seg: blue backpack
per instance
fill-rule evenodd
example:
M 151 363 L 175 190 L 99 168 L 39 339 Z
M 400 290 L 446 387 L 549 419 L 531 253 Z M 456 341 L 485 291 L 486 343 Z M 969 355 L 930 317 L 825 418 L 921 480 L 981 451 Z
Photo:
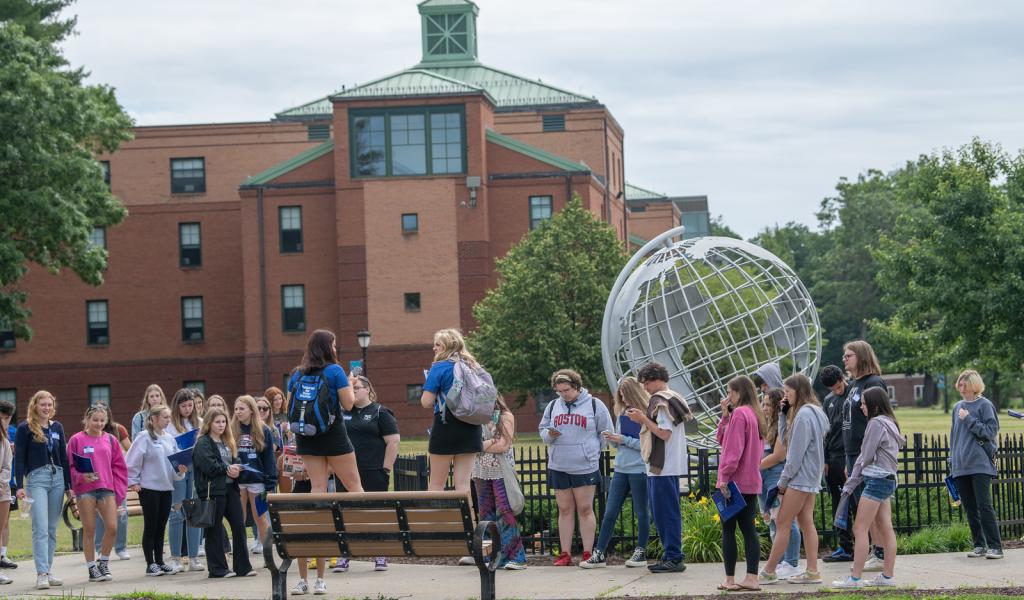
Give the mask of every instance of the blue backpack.
M 314 369 L 300 377 L 290 389 L 291 397 L 288 414 L 290 431 L 297 435 L 309 437 L 313 437 L 325 434 L 337 418 L 335 404 L 329 389 L 329 385 L 321 369 Z

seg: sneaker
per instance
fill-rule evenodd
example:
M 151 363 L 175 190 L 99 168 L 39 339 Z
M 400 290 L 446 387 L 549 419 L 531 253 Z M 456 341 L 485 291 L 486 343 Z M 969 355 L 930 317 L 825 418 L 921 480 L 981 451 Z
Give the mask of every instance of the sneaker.
M 61 586 L 63 585 L 63 581 L 59 579 L 48 573 L 46 576 L 49 584 L 52 587 Z
M 337 561 L 335 565 L 331 568 L 331 572 L 336 573 L 343 573 L 348 571 L 349 567 L 349 559 L 345 558 Z
M 865 585 L 869 587 L 892 587 L 896 586 L 894 577 L 886 577 L 883 573 L 879 573 L 876 577 L 865 582 Z
M 972 551 L 967 554 L 967 558 L 980 558 L 986 556 L 986 549 L 983 547 L 975 547 Z
M 205 549 L 202 547 L 200 547 L 197 552 L 197 556 L 200 557 L 205 557 Z
M 822 583 L 822 578 L 820 572 L 806 570 L 798 574 L 791 576 L 787 581 L 792 584 L 818 584 Z
M 13 579 L 1 573 L 0 574 L 0 585 L 4 585 L 13 583 Z
M 472 566 L 476 565 L 475 560 L 472 556 L 464 556 L 459 559 L 458 564 L 460 566 Z
M 252 554 L 258 555 L 263 553 L 264 549 L 263 548 L 263 544 L 257 541 L 251 546 L 251 550 Z
M 146 570 L 146 576 L 150 577 L 163 576 L 164 572 L 160 565 L 155 564 L 150 564 Z
M 230 571 L 221 576 L 224 578 L 233 578 L 237 576 L 237 575 L 234 571 Z
M 827 556 L 823 559 L 825 563 L 840 562 L 853 562 L 853 555 L 847 552 L 841 548 L 837 548 L 831 555 Z
M 257 576 L 257 572 L 255 570 L 251 570 L 244 575 L 244 577 L 253 577 Z
M 637 547 L 630 558 L 625 561 L 625 567 L 646 567 L 647 565 L 646 549 L 639 547 Z
M 1002 549 L 989 549 L 985 556 L 987 559 L 991 559 L 995 560 L 1002 559 L 1004 555 Z
M 100 572 L 104 577 L 104 581 L 109 581 L 113 580 L 111 572 L 109 568 L 109 561 L 105 560 L 99 560 L 96 564 Z
M 314 585 L 313 595 L 323 595 L 327 593 L 327 588 L 326 583 L 322 578 L 317 578 Z
M 165 573 L 170 574 L 176 574 L 182 571 L 183 567 L 179 559 L 173 558 L 169 561 L 161 566 Z
M 582 562 L 586 561 L 590 559 L 592 555 L 592 551 L 584 551 L 582 555 L 581 562 Z
M 116 555 L 118 556 L 119 560 L 131 560 L 131 555 L 127 549 L 123 549 L 119 551 L 116 551 Z
M 524 570 L 528 567 L 526 562 L 509 561 L 502 567 L 507 570 Z
M 42 590 L 49 589 L 50 585 L 46 574 L 37 574 L 36 590 Z
M 856 578 L 851 575 L 849 575 L 844 578 L 833 581 L 831 587 L 842 589 L 855 589 L 865 587 L 865 581 L 860 578 Z
M 386 557 L 377 557 L 375 560 L 374 571 L 388 571 L 388 563 Z
M 188 560 L 188 570 L 191 572 L 205 571 L 205 567 L 197 558 L 193 558 Z
M 96 564 L 87 568 L 88 572 L 88 580 L 91 582 L 99 582 L 106 581 L 105 577 Z
M 884 564 L 884 560 L 880 559 L 875 556 L 870 556 L 865 562 L 863 569 L 864 572 L 879 572 L 883 570 Z
M 0 556 L 0 568 L 7 569 L 18 569 L 18 564 L 11 561 L 5 556 Z
M 662 561 L 648 567 L 649 572 L 654 573 L 663 573 L 682 572 L 686 570 L 686 566 L 683 560 L 676 561 L 662 560 Z
M 291 595 L 305 595 L 309 593 L 309 587 L 307 581 L 303 579 L 299 579 L 296 583 L 290 592 Z
M 776 575 L 779 580 L 787 580 L 794 576 L 796 576 L 803 572 L 800 568 L 791 565 L 785 562 L 781 562 L 776 569 Z
M 758 577 L 758 581 L 759 585 L 773 585 L 778 583 L 779 579 L 775 573 L 770 573 L 762 568 L 759 572 Z
M 567 552 L 563 552 L 553 561 L 553 566 L 560 567 L 564 567 L 573 566 L 571 555 Z
M 580 562 L 578 566 L 584 569 L 589 569 L 602 568 L 606 567 L 606 557 L 604 552 L 600 551 L 594 551 L 591 556 Z

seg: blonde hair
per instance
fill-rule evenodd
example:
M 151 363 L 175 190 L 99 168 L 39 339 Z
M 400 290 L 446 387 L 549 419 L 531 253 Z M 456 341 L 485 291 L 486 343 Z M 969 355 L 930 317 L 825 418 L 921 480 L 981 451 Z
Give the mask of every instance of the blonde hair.
M 440 330 L 434 334 L 433 342 L 441 346 L 441 349 L 434 355 L 434 361 L 439 362 L 448 360 L 454 357 L 459 358 L 467 362 L 472 366 L 476 366 L 478 362 L 475 358 L 466 348 L 465 341 L 461 333 L 456 329 L 449 328 Z
M 254 398 L 257 408 L 257 418 L 264 424 L 272 428 L 276 426 L 274 421 L 273 408 L 271 401 L 266 396 L 258 396 Z M 265 417 L 259 416 L 258 406 L 261 401 L 266 403 L 268 407 L 267 416 Z
M 154 383 L 149 385 L 144 393 L 140 409 L 141 412 L 145 413 L 149 408 L 148 398 L 151 391 L 158 391 L 161 398 L 160 404 L 167 404 L 167 400 L 164 392 L 160 386 Z
M 170 408 L 165 404 L 160 404 L 150 408 L 147 413 L 144 425 L 145 429 L 153 440 L 157 439 L 159 436 L 156 430 L 155 422 L 155 417 L 159 417 L 164 411 L 170 412 Z
M 250 410 L 250 434 L 253 446 L 257 452 L 262 451 L 265 445 L 264 430 L 265 423 L 260 419 L 257 403 L 254 397 L 250 395 L 243 395 L 236 398 L 234 405 L 236 406 L 240 403 L 247 405 Z M 233 438 L 237 440 L 241 439 L 241 423 L 237 417 L 232 415 L 229 426 Z
M 646 413 L 648 406 L 650 396 L 634 376 L 625 376 L 620 381 L 613 400 L 613 409 L 616 416 L 621 416 L 629 408 L 635 408 Z
M 225 411 L 218 408 L 212 408 L 208 411 L 198 435 L 200 437 L 209 436 L 212 423 L 218 416 L 223 416 L 227 425 L 221 435 L 221 440 L 230 450 L 233 457 L 237 452 L 237 447 L 230 425 L 230 420 Z
M 857 359 L 856 372 L 851 372 L 850 375 L 857 379 L 869 375 L 881 375 L 881 369 L 877 358 L 872 347 L 868 342 L 861 340 L 856 340 L 846 343 L 843 348 L 844 352 L 848 350 L 853 352 Z
M 37 404 L 42 398 L 49 397 L 53 403 L 53 413 L 52 418 L 56 416 L 57 403 L 54 394 L 44 390 L 38 390 L 31 398 L 28 404 L 26 416 L 27 426 L 35 441 L 43 443 L 47 441 L 42 431 L 42 426 L 38 421 L 39 417 L 38 413 Z
M 224 408 L 222 410 L 227 414 L 227 404 L 224 398 L 217 394 L 213 394 L 208 397 L 205 402 L 205 411 L 203 416 L 205 419 L 205 415 L 212 407 L 214 400 L 218 400 L 221 404 L 222 402 Z
M 109 410 L 102 404 L 92 404 L 86 408 L 82 421 L 83 431 L 88 430 L 88 421 L 94 413 L 101 412 L 109 422 L 111 416 Z
M 975 370 L 971 369 L 967 369 L 960 373 L 957 379 L 957 383 L 962 381 L 966 383 L 969 391 L 979 396 L 985 391 L 985 385 L 979 373 Z
M 377 402 L 377 396 L 375 391 L 371 383 L 368 378 L 362 375 L 358 375 L 351 378 L 358 381 L 364 385 L 367 389 L 368 396 L 371 403 Z

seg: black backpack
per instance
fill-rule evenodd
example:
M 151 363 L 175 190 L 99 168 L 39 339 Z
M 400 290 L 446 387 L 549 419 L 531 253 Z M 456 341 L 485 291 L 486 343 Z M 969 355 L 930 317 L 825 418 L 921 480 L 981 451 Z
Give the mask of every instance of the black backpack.
M 291 432 L 297 435 L 308 437 L 313 437 L 325 434 L 337 418 L 335 406 L 328 384 L 322 369 L 314 369 L 300 376 L 290 390 L 291 398 L 288 412 L 289 428 Z

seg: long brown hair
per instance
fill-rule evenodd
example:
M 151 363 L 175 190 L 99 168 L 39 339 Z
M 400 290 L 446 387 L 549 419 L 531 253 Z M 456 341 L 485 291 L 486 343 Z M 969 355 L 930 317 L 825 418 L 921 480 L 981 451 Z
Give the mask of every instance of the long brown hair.
M 765 393 L 765 397 L 768 401 L 770 408 L 770 414 L 766 416 L 766 422 L 768 430 L 764 438 L 766 442 L 770 444 L 774 447 L 778 437 L 778 430 L 779 422 L 782 417 L 781 407 L 781 403 L 784 397 L 784 391 L 780 388 L 772 388 Z
M 301 362 L 296 370 L 304 374 L 314 369 L 325 369 L 329 364 L 338 364 L 338 358 L 334 348 L 336 340 L 336 336 L 332 331 L 324 329 L 317 329 L 310 336 L 307 342 L 307 346 Z
M 740 375 L 731 379 L 727 385 L 729 389 L 736 392 L 739 397 L 736 406 L 749 406 L 757 417 L 759 437 L 764 440 L 766 436 L 767 426 L 764 414 L 761 408 L 757 393 L 753 383 L 750 378 L 744 375 Z
M 13 403 L 6 401 L 0 401 L 0 414 L 7 415 L 13 419 L 15 414 L 16 408 Z M 9 439 L 7 427 L 0 427 L 0 438 L 7 440 Z
M 820 402 L 813 390 L 813 386 L 809 378 L 805 375 L 801 373 L 796 373 L 785 380 L 784 385 L 794 390 L 796 397 L 795 401 L 789 410 L 790 414 L 794 415 L 790 422 L 795 421 L 795 417 L 805 405 L 811 405 L 820 406 Z M 785 440 L 788 446 L 793 427 L 788 427 L 786 431 L 786 438 Z
M 273 417 L 287 413 L 287 400 L 282 390 L 275 386 L 271 386 L 266 389 L 263 395 L 268 401 L 270 408 L 269 414 Z M 280 398 L 281 406 L 281 411 L 276 413 L 275 405 L 277 401 L 277 398 Z
M 198 435 L 200 437 L 209 436 L 211 426 L 216 417 L 221 416 L 225 417 L 226 426 L 220 440 L 227 445 L 233 456 L 237 453 L 237 446 L 230 425 L 231 420 L 226 413 L 226 412 L 218 408 L 213 408 L 208 411 Z
M 499 420 L 495 427 L 494 438 L 504 438 L 507 436 L 511 444 L 515 439 L 515 434 L 514 415 L 505 402 L 502 395 L 498 394 L 495 405 L 499 412 Z M 512 419 L 511 426 L 502 426 L 505 415 L 509 415 Z
M 613 411 L 617 417 L 623 415 L 628 408 L 636 408 L 646 414 L 650 396 L 634 376 L 625 376 L 620 381 L 613 399 Z
M 187 420 L 195 430 L 201 426 L 202 421 L 199 417 L 195 403 L 195 391 L 191 388 L 181 388 L 175 393 L 170 406 L 171 408 L 172 424 L 176 432 L 181 433 L 187 431 L 185 427 L 185 420 L 180 413 L 180 405 L 184 402 L 193 401 L 193 412 Z
M 36 442 L 45 443 L 47 441 L 42 431 L 43 426 L 38 422 L 39 417 L 37 409 L 37 402 L 43 398 L 48 397 L 53 401 L 53 412 L 51 419 L 56 416 L 57 402 L 55 396 L 49 392 L 44 390 L 38 390 L 31 398 L 28 404 L 26 415 L 27 426 Z M 45 425 L 49 425 L 48 421 Z
M 857 362 L 856 371 L 849 374 L 856 379 L 869 375 L 881 375 L 881 369 L 877 358 L 871 346 L 868 342 L 861 340 L 856 340 L 844 344 L 844 352 L 851 351 L 856 356 Z
M 250 434 L 253 446 L 257 452 L 261 452 L 265 446 L 264 431 L 264 424 L 259 415 L 258 407 L 255 399 L 250 395 L 243 395 L 236 398 L 234 405 L 241 403 L 247 405 L 250 410 Z M 241 440 L 241 423 L 233 414 L 228 425 L 232 436 L 235 440 Z
M 890 399 L 886 391 L 878 387 L 874 387 L 866 389 L 862 396 L 862 401 L 865 405 L 867 409 L 867 420 L 880 416 L 888 416 L 896 425 L 898 430 L 900 430 L 899 425 L 891 405 Z

